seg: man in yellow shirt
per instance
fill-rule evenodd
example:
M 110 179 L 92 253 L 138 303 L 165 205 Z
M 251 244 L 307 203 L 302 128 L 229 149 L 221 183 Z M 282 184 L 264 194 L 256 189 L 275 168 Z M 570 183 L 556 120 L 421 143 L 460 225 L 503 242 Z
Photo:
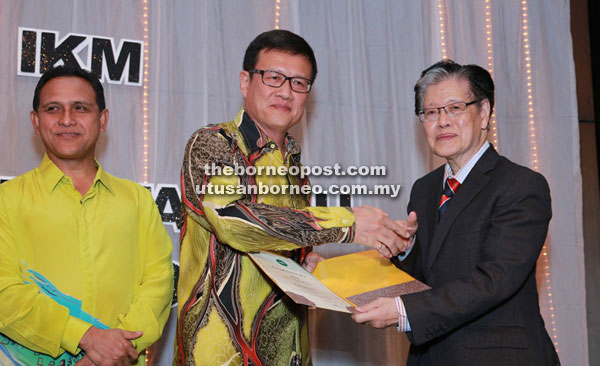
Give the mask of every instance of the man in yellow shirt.
M 171 257 L 172 246 L 150 193 L 138 184 L 107 174 L 95 159 L 95 144 L 109 121 L 102 86 L 96 76 L 77 68 L 59 67 L 46 72 L 40 79 L 35 91 L 31 119 L 35 133 L 41 137 L 47 152 L 39 167 L 0 185 L 0 365 L 144 365 L 144 357 L 142 351 L 158 339 L 169 315 L 173 276 Z
M 312 49 L 301 37 L 288 31 L 274 30 L 259 35 L 248 47 L 239 79 L 245 106 L 232 121 L 202 128 L 192 135 L 185 150 L 182 172 L 182 192 L 185 211 L 180 253 L 179 304 L 175 364 L 202 366 L 212 365 L 297 366 L 311 364 L 305 319 L 306 309 L 282 294 L 245 253 L 266 250 L 277 251 L 302 263 L 310 270 L 320 258 L 309 250 L 311 246 L 331 242 L 365 244 L 378 249 L 381 255 L 389 258 L 407 247 L 406 229 L 395 223 L 381 210 L 370 207 L 309 207 L 310 186 L 308 180 L 292 172 L 300 170 L 300 147 L 287 132 L 303 115 L 307 98 L 317 73 L 316 61 Z M 289 192 L 301 188 L 302 192 Z

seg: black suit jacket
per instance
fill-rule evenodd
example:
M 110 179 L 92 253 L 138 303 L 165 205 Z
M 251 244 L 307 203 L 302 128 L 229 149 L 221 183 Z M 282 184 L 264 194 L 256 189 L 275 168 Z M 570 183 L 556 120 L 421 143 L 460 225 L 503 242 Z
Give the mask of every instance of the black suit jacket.
M 406 334 L 412 343 L 407 365 L 558 365 L 558 358 L 539 311 L 535 274 L 536 262 L 545 240 L 551 213 L 551 205 L 548 185 L 543 176 L 527 168 L 518 165 L 501 156 L 490 146 L 471 171 L 453 199 L 449 201 L 445 214 L 438 223 L 438 205 L 441 194 L 444 171 L 443 166 L 416 181 L 412 189 L 408 211 L 416 210 L 419 224 L 415 246 L 407 258 L 400 264 L 401 268 L 433 288 L 423 292 L 402 296 L 412 330 Z

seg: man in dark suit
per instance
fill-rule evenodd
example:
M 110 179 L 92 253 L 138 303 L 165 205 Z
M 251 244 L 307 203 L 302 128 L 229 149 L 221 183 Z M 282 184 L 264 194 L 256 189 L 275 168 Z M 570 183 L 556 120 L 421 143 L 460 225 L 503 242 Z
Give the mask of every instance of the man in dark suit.
M 437 63 L 424 71 L 415 87 L 415 111 L 422 123 L 432 153 L 446 159 L 447 163 L 416 181 L 412 189 L 408 208 L 409 217 L 403 224 L 406 230 L 407 253 L 393 260 L 396 265 L 431 286 L 430 290 L 394 298 L 382 298 L 359 308 L 353 319 L 379 328 L 398 323 L 398 330 L 406 332 L 411 343 L 408 365 L 558 365 L 559 360 L 539 310 L 535 274 L 536 262 L 545 240 L 551 213 L 549 187 L 544 177 L 499 155 L 486 139 L 494 103 L 494 86 L 490 73 L 476 65 L 460 65 L 448 60 Z

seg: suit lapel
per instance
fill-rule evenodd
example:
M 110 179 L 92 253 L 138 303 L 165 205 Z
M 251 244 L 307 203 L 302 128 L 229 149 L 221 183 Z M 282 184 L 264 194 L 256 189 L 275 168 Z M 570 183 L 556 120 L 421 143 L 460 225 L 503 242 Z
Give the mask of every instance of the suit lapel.
M 418 231 L 424 236 L 420 239 L 427 243 L 431 243 L 437 226 L 438 214 L 438 205 L 442 192 L 442 182 L 444 174 L 444 166 L 439 167 L 431 177 L 428 182 L 424 182 L 423 197 L 427 197 L 422 201 L 423 207 L 419 210 L 418 210 L 420 217 L 418 217 L 419 225 Z M 431 251 L 431 245 L 421 245 L 421 267 L 426 268 L 428 256 Z M 421 215 L 421 209 L 423 214 Z
M 452 225 L 466 207 L 485 186 L 489 181 L 490 177 L 485 174 L 494 168 L 498 159 L 498 155 L 494 149 L 490 146 L 473 168 L 455 195 L 449 203 L 449 205 L 444 215 L 436 226 L 426 257 L 425 269 L 424 273 L 427 278 Z M 430 216 L 437 219 L 438 211 L 436 206 L 435 215 Z M 439 192 L 437 197 L 441 196 L 441 188 Z

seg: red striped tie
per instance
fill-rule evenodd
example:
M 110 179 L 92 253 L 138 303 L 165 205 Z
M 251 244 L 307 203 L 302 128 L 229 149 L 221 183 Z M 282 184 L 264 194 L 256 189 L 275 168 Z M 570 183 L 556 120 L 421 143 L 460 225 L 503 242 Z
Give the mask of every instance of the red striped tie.
M 444 214 L 446 210 L 448 205 L 448 201 L 453 197 L 460 186 L 460 182 L 454 178 L 451 177 L 446 180 L 443 193 L 440 199 L 439 206 L 439 218 Z

